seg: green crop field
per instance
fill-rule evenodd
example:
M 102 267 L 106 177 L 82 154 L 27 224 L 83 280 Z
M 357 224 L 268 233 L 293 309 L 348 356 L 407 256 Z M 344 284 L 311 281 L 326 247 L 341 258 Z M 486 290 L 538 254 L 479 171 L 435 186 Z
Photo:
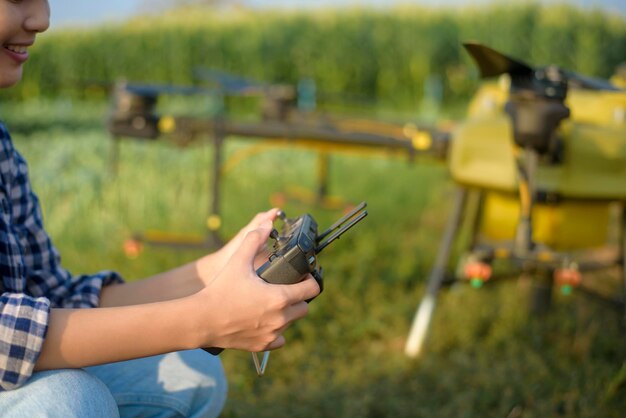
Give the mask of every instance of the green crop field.
M 478 41 L 536 65 L 555 64 L 596 77 L 610 77 L 626 55 L 626 18 L 597 11 L 590 12 L 566 5 L 546 7 L 526 1 L 511 4 L 495 3 L 488 7 L 437 9 L 422 7 L 402 7 L 386 10 L 349 9 L 339 13 L 330 11 L 215 13 L 199 10 L 173 12 L 158 16 L 143 16 L 123 23 L 75 29 L 60 28 L 42 36 L 33 49 L 24 82 L 10 93 L 9 97 L 48 97 L 60 94 L 80 96 L 103 95 L 98 89 L 121 78 L 136 82 L 208 85 L 201 75 L 203 70 L 218 69 L 263 82 L 295 83 L 306 78 L 315 81 L 321 101 L 327 104 L 348 99 L 354 101 L 375 100 L 389 108 L 414 110 L 424 95 L 438 96 L 447 106 L 467 100 L 475 88 L 475 72 L 460 44 L 465 41 Z M 431 92 L 433 83 L 440 83 L 440 91 Z
M 226 351 L 221 355 L 231 384 L 225 417 L 621 417 L 626 409 L 626 345 L 622 315 L 576 293 L 568 297 L 558 296 L 551 312 L 543 318 L 527 316 L 527 282 L 513 280 L 476 290 L 464 285 L 443 291 L 424 356 L 416 361 L 403 356 L 404 342 L 440 237 L 453 190 L 445 166 L 435 161 L 337 155 L 332 158 L 331 192 L 351 202 L 368 201 L 371 215 L 321 256 L 326 278 L 326 291 L 311 304 L 310 315 L 287 331 L 287 346 L 271 355 L 266 377 L 257 378 L 248 352 Z M 111 141 L 103 127 L 105 104 L 62 100 L 39 100 L 3 106 L 0 111 L 13 133 L 15 143 L 29 161 L 32 180 L 42 202 L 47 226 L 61 251 L 65 266 L 75 273 L 114 269 L 133 281 L 195 258 L 198 252 L 148 247 L 136 260 L 125 257 L 122 243 L 135 231 L 149 229 L 201 234 L 207 213 L 212 147 L 202 144 L 182 149 L 165 142 L 122 142 L 117 173 L 111 171 Z M 223 181 L 224 236 L 232 234 L 257 212 L 270 207 L 269 196 L 298 184 L 314 189 L 316 154 L 309 150 L 277 149 L 247 158 L 228 172 Z M 284 207 L 288 214 L 311 212 L 322 225 L 328 225 L 341 213 L 290 201 Z M 619 271 L 597 277 L 619 288 Z M 249 144 L 235 139 L 227 143 L 228 155 Z

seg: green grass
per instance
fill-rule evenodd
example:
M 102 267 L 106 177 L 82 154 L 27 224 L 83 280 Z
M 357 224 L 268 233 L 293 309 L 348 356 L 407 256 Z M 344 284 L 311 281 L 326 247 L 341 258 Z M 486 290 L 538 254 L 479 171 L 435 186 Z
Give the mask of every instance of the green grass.
M 320 257 L 326 274 L 325 292 L 311 304 L 310 315 L 287 330 L 287 346 L 271 355 L 266 377 L 257 379 L 248 353 L 227 351 L 221 355 L 230 381 L 230 394 L 224 417 L 484 417 L 620 417 L 626 409 L 626 344 L 622 316 L 578 294 L 556 298 L 553 310 L 544 318 L 527 317 L 528 285 L 514 280 L 476 290 L 466 286 L 454 287 L 441 293 L 425 355 L 417 362 L 403 356 L 404 342 L 440 239 L 453 192 L 445 167 L 434 162 L 342 155 L 332 157 L 330 191 L 351 202 L 368 201 L 371 215 Z M 38 102 L 0 109 L 13 134 L 17 147 L 29 161 L 32 180 L 42 202 L 47 228 L 61 251 L 65 266 L 77 274 L 113 268 L 130 280 L 142 278 L 197 257 L 199 252 L 149 248 L 137 259 L 127 259 L 121 245 L 135 231 L 150 229 L 202 234 L 208 207 L 212 148 L 203 144 L 181 150 L 166 142 L 122 142 L 117 174 L 111 172 L 111 141 L 101 124 L 106 107 L 101 104 Z M 316 154 L 306 149 L 279 149 L 258 154 L 234 167 L 223 179 L 224 236 L 232 234 L 255 213 L 270 207 L 269 196 L 297 184 L 314 189 Z M 341 213 L 290 201 L 284 208 L 289 215 L 311 212 L 324 227 Z M 227 142 L 228 156 L 250 143 L 234 140 Z M 618 273 L 597 278 L 615 284 L 620 282 Z

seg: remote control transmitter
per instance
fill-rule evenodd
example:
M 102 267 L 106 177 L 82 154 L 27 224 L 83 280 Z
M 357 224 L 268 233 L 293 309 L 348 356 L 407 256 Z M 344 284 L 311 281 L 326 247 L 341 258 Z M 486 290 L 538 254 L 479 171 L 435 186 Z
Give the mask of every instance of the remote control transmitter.
M 274 228 L 269 236 L 274 240 L 272 251 L 267 260 L 256 272 L 266 282 L 274 284 L 293 284 L 301 281 L 309 273 L 313 276 L 323 291 L 323 285 L 322 268 L 317 265 L 317 255 L 334 241 L 368 215 L 366 202 L 362 202 L 349 213 L 340 219 L 319 235 L 315 218 L 308 214 L 302 215 L 295 218 L 288 218 L 282 210 L 277 214 L 283 223 L 283 227 L 280 233 Z M 266 352 L 261 367 L 257 359 L 253 354 L 258 375 L 262 375 L 264 371 L 268 353 Z M 214 355 L 220 354 L 223 348 L 208 348 L 204 350 Z

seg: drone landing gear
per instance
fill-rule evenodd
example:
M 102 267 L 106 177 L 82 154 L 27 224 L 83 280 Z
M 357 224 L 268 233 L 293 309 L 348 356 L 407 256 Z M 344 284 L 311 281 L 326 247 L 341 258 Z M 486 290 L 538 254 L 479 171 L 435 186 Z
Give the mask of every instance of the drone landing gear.
M 453 208 L 448 221 L 444 235 L 439 248 L 436 260 L 429 277 L 426 291 L 415 315 L 405 348 L 405 354 L 410 357 L 417 357 L 421 353 L 436 304 L 436 299 L 445 277 L 445 273 L 454 241 L 460 226 L 467 195 L 467 189 L 463 188 L 458 188 L 456 192 Z
M 515 252 L 519 244 L 513 240 L 501 241 L 501 245 L 496 245 L 492 242 L 480 242 L 479 238 L 484 232 L 481 223 L 490 212 L 486 208 L 484 192 L 458 187 L 435 262 L 430 273 L 425 292 L 415 314 L 405 347 L 405 354 L 410 357 L 418 357 L 422 352 L 441 288 L 451 282 L 446 271 L 457 241 L 462 236 L 469 236 L 466 255 L 459 263 L 455 283 L 465 282 L 476 288 L 482 287 L 487 283 L 516 278 L 528 278 L 528 313 L 532 316 L 545 314 L 550 310 L 556 291 L 566 297 L 575 289 L 585 296 L 589 296 L 626 315 L 626 208 L 621 233 L 621 245 L 619 249 L 611 246 L 595 249 L 586 249 L 570 253 L 556 252 L 537 244 L 529 251 Z M 582 283 L 582 273 L 599 272 L 621 264 L 624 292 L 617 298 L 608 296 L 608 289 L 592 289 L 592 282 Z M 497 260 L 504 262 L 511 267 L 496 274 L 492 268 L 492 263 Z M 464 221 L 468 222 L 471 229 L 468 234 L 460 234 Z
M 543 272 L 533 275 L 529 305 L 529 311 L 531 315 L 539 316 L 546 314 L 549 310 L 552 304 L 554 283 L 552 271 Z
M 317 188 L 316 192 L 302 188 L 296 187 L 289 187 L 286 192 L 278 192 L 271 195 L 270 202 L 274 207 L 284 207 L 288 201 L 295 201 L 309 206 L 316 206 L 330 210 L 341 210 L 347 213 L 356 206 L 339 196 L 329 195 L 329 185 L 331 157 L 329 153 L 325 152 L 319 152 L 317 162 Z
M 225 136 L 216 131 L 212 138 L 214 147 L 213 166 L 210 189 L 209 214 L 206 221 L 207 232 L 204 236 L 158 231 L 146 231 L 136 234 L 131 238 L 125 241 L 123 247 L 126 257 L 135 258 L 139 257 L 145 246 L 165 247 L 183 250 L 199 249 L 204 250 L 215 250 L 221 247 L 225 242 L 220 235 L 220 230 L 222 226 L 222 218 L 220 214 L 221 181 L 222 159 L 222 150 Z M 119 136 L 114 136 L 113 161 L 112 166 L 116 174 L 119 155 Z

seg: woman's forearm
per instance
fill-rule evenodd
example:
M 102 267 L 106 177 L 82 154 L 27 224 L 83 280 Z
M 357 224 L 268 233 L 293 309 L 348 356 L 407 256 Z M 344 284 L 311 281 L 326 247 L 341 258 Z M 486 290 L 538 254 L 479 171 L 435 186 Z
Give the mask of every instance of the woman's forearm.
M 110 307 L 125 306 L 171 300 L 191 295 L 202 289 L 206 285 L 201 277 L 206 278 L 213 275 L 212 256 L 208 255 L 198 260 L 169 271 L 144 279 L 132 282 L 107 286 L 103 288 L 100 297 L 100 307 Z
M 43 370 L 63 368 L 77 368 L 100 364 L 125 360 L 185 349 L 196 348 L 196 328 L 193 324 L 193 304 L 187 299 L 174 301 L 170 301 L 123 307 L 88 309 L 51 309 L 47 334 L 35 370 Z

